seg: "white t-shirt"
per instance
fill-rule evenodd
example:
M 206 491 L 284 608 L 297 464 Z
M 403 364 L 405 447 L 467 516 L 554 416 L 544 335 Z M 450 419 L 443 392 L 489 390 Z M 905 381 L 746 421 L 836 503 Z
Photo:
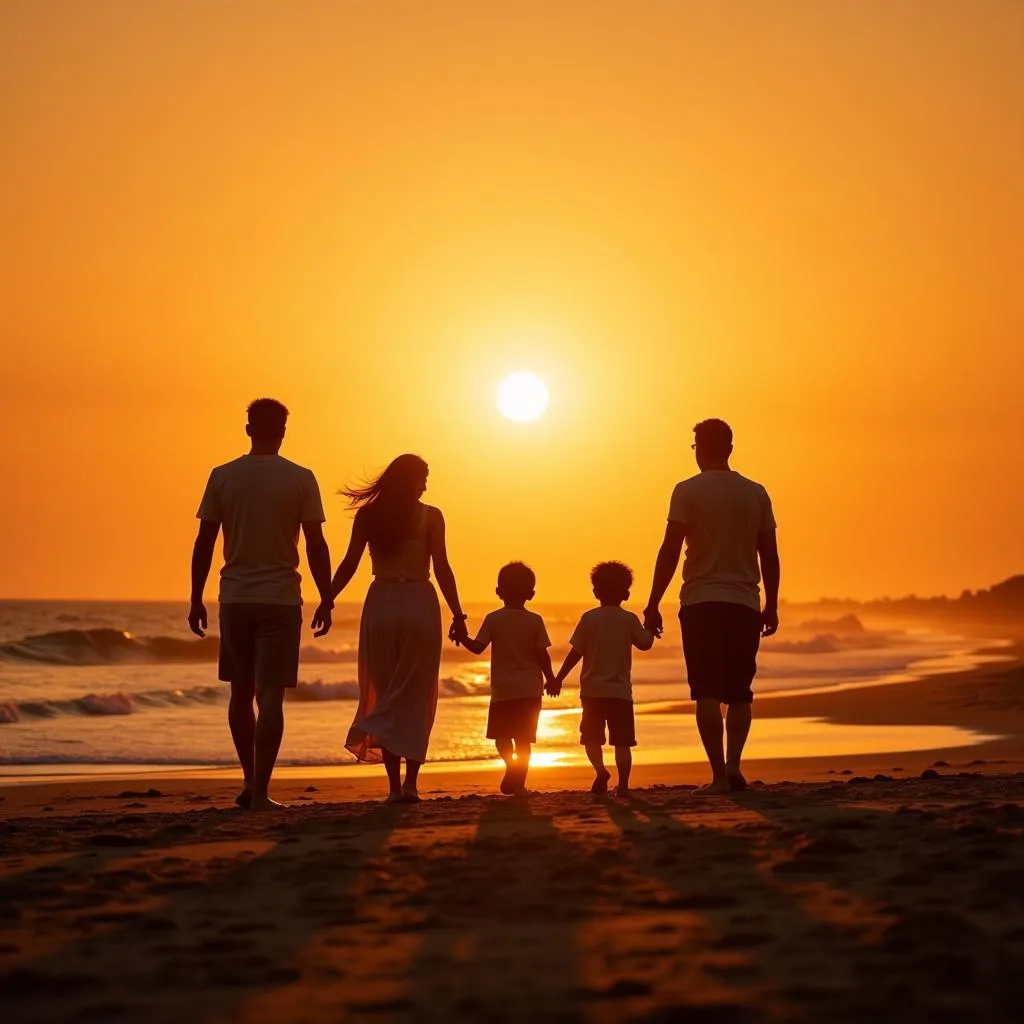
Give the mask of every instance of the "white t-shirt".
M 760 572 L 757 548 L 758 534 L 775 529 L 776 523 L 767 491 L 763 486 L 731 470 L 709 470 L 676 484 L 672 495 L 668 520 L 684 525 L 686 548 L 680 597 L 682 605 L 710 602 L 736 603 L 760 611 Z
M 225 563 L 221 572 L 219 599 L 221 603 L 258 603 L 301 606 L 298 541 L 301 522 L 325 522 L 318 484 L 312 472 L 276 454 L 264 455 L 249 454 L 212 470 L 197 516 L 201 520 L 222 523 Z
M 571 646 L 583 656 L 580 689 L 581 697 L 612 697 L 632 700 L 631 675 L 632 647 L 648 651 L 654 643 L 654 636 L 644 628 L 637 615 L 617 605 L 595 607 L 583 614 L 570 639 Z
M 488 614 L 484 619 L 476 638 L 476 642 L 491 645 L 491 701 L 541 697 L 543 692 L 543 674 L 538 658 L 538 653 L 551 645 L 541 616 L 525 609 L 503 607 Z

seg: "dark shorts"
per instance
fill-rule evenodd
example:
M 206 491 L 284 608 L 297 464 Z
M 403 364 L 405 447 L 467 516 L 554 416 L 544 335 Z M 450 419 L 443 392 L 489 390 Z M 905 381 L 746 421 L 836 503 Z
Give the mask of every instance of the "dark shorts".
M 520 698 L 497 701 L 492 700 L 489 707 L 486 737 L 494 740 L 503 739 L 512 739 L 524 743 L 535 743 L 538 720 L 542 702 L 539 698 Z
M 608 737 L 607 741 L 612 747 L 636 746 L 633 702 L 629 699 L 602 697 L 581 697 L 583 711 L 581 719 L 580 732 L 582 745 L 605 743 L 605 727 L 607 723 Z
M 257 688 L 268 687 L 294 688 L 297 684 L 302 618 L 300 606 L 236 603 L 220 605 L 219 616 L 220 628 L 219 677 L 222 681 L 244 684 Z
M 721 602 L 705 602 L 683 606 L 680 610 L 682 641 L 691 699 L 716 699 L 722 703 L 750 703 L 754 699 L 751 687 L 756 671 L 756 657 L 760 639 L 761 617 L 759 612 L 740 604 Z

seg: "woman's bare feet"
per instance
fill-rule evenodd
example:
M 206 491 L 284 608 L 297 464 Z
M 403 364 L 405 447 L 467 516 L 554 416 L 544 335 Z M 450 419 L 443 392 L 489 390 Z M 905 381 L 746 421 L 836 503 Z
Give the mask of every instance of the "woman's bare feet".
M 251 808 L 252 796 L 251 789 L 246 784 L 242 789 L 234 801 L 235 805 L 242 809 L 247 810 Z
M 610 772 L 603 768 L 601 771 L 597 773 L 594 781 L 591 787 L 591 793 L 598 795 L 606 794 L 608 787 L 608 783 L 610 779 Z
M 402 803 L 402 794 L 401 790 L 391 790 L 388 794 L 385 800 L 385 803 L 392 804 Z
M 748 789 L 748 782 L 739 770 L 732 772 L 727 771 L 727 778 L 730 791 L 742 791 Z
M 287 805 L 282 804 L 270 798 L 265 794 L 258 797 L 253 795 L 249 810 L 257 812 L 278 811 L 287 809 Z
M 628 786 L 622 785 L 621 783 L 616 786 L 615 793 L 616 798 L 629 799 L 631 794 Z
M 412 804 L 422 802 L 422 799 L 415 788 L 403 786 L 401 793 L 400 801 L 403 803 Z

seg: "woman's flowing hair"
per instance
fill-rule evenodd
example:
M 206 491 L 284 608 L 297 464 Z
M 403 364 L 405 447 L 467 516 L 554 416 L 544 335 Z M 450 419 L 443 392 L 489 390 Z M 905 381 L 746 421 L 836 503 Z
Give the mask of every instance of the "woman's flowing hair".
M 368 540 L 377 554 L 386 554 L 396 549 L 410 533 L 413 514 L 427 478 L 428 464 L 420 457 L 413 454 L 403 454 L 394 459 L 379 476 L 360 487 L 343 488 L 339 493 L 348 498 L 350 508 L 354 508 L 364 528 Z

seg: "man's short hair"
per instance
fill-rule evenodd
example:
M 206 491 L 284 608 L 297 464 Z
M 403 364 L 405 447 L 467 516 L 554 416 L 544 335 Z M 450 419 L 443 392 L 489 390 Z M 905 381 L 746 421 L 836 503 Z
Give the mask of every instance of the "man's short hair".
M 731 453 L 733 441 L 733 432 L 727 423 L 720 419 L 711 418 L 700 422 L 694 428 L 695 441 L 705 452 L 713 456 L 726 457 Z
M 597 564 L 592 570 L 590 578 L 595 593 L 599 595 L 606 595 L 614 598 L 629 591 L 632 586 L 634 577 L 631 568 L 621 562 L 615 561 L 608 561 Z
M 286 423 L 289 411 L 281 402 L 270 398 L 259 398 L 248 405 L 247 416 L 250 437 L 255 440 L 262 441 L 272 441 L 284 437 Z
M 521 561 L 513 561 L 502 567 L 499 571 L 496 584 L 504 596 L 513 600 L 527 600 L 535 590 L 536 582 L 535 574 L 531 568 Z

